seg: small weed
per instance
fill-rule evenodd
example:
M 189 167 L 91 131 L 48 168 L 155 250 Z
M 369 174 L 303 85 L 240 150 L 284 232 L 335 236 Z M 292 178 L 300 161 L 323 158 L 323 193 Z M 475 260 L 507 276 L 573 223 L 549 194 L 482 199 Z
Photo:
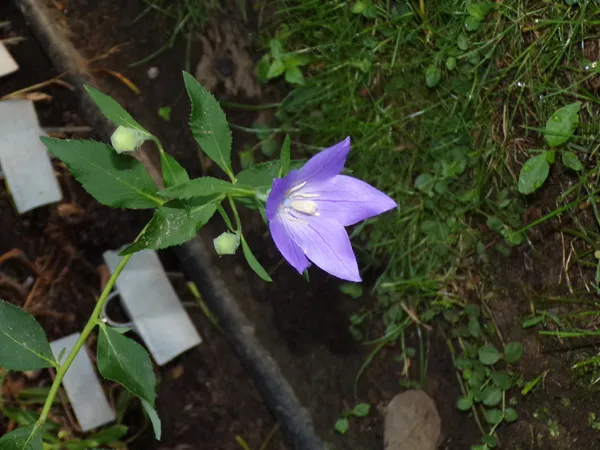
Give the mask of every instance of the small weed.
M 370 411 L 371 405 L 364 403 L 359 403 L 351 410 L 343 412 L 341 417 L 337 420 L 334 426 L 335 431 L 340 434 L 345 434 L 349 430 L 350 424 L 349 417 L 366 417 Z

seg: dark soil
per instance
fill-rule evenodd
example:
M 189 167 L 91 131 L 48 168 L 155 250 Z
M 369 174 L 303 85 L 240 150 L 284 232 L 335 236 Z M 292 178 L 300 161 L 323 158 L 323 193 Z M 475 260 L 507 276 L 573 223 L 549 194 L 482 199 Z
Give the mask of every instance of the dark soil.
M 257 334 L 274 356 L 305 406 L 310 410 L 320 435 L 340 449 L 382 449 L 385 404 L 402 389 L 398 382 L 403 365 L 393 359 L 401 351 L 393 346 L 385 347 L 369 366 L 358 386 L 358 399 L 354 398 L 355 377 L 372 347 L 356 343 L 348 331 L 348 316 L 359 309 L 373 307 L 374 299 L 352 300 L 340 293 L 336 281 L 316 270 L 311 271 L 309 284 L 281 261 L 259 216 L 243 214 L 245 233 L 258 259 L 269 269 L 275 269 L 273 284 L 262 283 L 248 268 L 242 257 L 214 259 L 256 329 Z M 0 294 L 13 303 L 24 305 L 32 289 L 22 285 L 31 276 L 41 280 L 28 306 L 52 338 L 80 329 L 101 286 L 97 270 L 103 250 L 131 241 L 148 217 L 142 214 L 113 210 L 99 206 L 57 165 L 66 200 L 60 205 L 40 209 L 20 217 L 13 211 L 7 192 L 0 192 L 0 223 L 5 231 L 0 237 L 0 255 L 16 247 L 45 277 L 16 258 L 2 263 L 2 275 L 11 278 L 14 284 L 0 284 Z M 187 57 L 184 40 L 147 63 L 131 69 L 128 65 L 156 51 L 168 40 L 175 23 L 150 13 L 133 23 L 146 6 L 142 1 L 119 2 L 112 0 L 54 0 L 47 3 L 55 9 L 57 23 L 66 30 L 83 56 L 91 60 L 118 46 L 118 51 L 89 64 L 103 90 L 127 107 L 136 119 L 161 138 L 167 151 L 177 157 L 193 176 L 218 172 L 200 157 L 187 127 L 189 107 L 181 77 Z M 518 340 L 526 343 L 526 356 L 520 366 L 527 381 L 551 368 L 544 385 L 526 397 L 516 396 L 523 420 L 501 429 L 501 449 L 584 449 L 597 447 L 597 435 L 587 423 L 590 411 L 589 390 L 577 383 L 569 368 L 571 361 L 556 357 L 558 348 L 542 346 L 536 331 L 521 331 L 520 320 L 529 311 L 531 299 L 562 292 L 556 285 L 563 264 L 556 251 L 560 236 L 552 226 L 540 229 L 536 246 L 519 249 L 508 259 L 496 264 L 480 289 L 496 295 L 485 299 L 505 341 Z M 227 343 L 196 308 L 188 310 L 205 340 L 203 344 L 160 370 L 162 377 L 157 401 L 164 431 L 162 443 L 155 442 L 149 430 L 128 447 L 132 449 L 241 449 L 235 438 L 240 434 L 252 449 L 258 449 L 275 424 Z M 256 57 L 246 39 L 254 23 L 239 20 L 235 10 L 222 10 L 208 25 L 206 34 L 192 37 L 189 58 L 192 74 L 201 59 L 204 79 L 215 80 L 215 92 L 219 99 L 249 103 L 270 102 L 277 98 L 277 92 L 240 85 L 235 75 L 245 60 Z M 455 400 L 460 394 L 449 351 L 441 334 L 434 331 L 426 341 L 429 352 L 426 389 L 437 402 L 443 425 L 443 449 L 462 450 L 478 442 L 478 431 L 472 418 L 456 411 Z M 22 67 L 18 75 L 0 80 L 0 95 L 54 76 L 55 72 L 10 5 L 0 5 L 0 16 L 12 19 L 12 32 L 29 38 L 12 49 Z M 51 103 L 38 105 L 42 125 L 80 124 L 74 95 L 60 86 L 44 89 L 54 97 Z M 352 408 L 357 400 L 375 406 L 367 419 L 352 419 L 349 433 L 342 438 L 333 433 L 333 425 L 343 410 Z M 227 111 L 231 123 L 249 127 L 258 115 L 246 111 Z M 129 78 L 142 92 L 137 96 L 117 79 L 98 69 L 111 69 Z M 235 152 L 255 142 L 252 135 L 233 132 Z M 208 240 L 224 231 L 224 226 L 215 219 L 201 233 Z M 184 302 L 193 302 L 180 275 L 173 279 Z M 170 251 L 161 254 L 169 271 L 180 272 Z M 285 449 L 280 433 L 276 433 L 266 449 Z M 169 123 L 158 117 L 158 107 L 173 107 Z M 552 207 L 550 195 L 537 201 L 544 213 Z M 234 38 L 225 52 L 219 30 Z M 158 78 L 150 79 L 147 74 L 149 67 L 158 68 Z M 410 344 L 419 342 L 415 331 L 405 337 Z M 381 335 L 382 330 L 371 330 L 372 339 Z M 208 47 L 212 48 L 213 60 L 207 62 Z M 558 423 L 559 437 L 553 436 L 554 423 Z M 43 373 L 36 382 L 48 383 Z

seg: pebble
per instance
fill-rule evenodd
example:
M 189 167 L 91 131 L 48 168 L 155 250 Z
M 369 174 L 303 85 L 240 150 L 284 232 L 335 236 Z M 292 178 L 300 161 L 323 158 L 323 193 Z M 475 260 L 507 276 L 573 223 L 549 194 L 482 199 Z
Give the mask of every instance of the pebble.
M 159 71 L 158 67 L 154 66 L 153 66 L 148 69 L 147 74 L 148 78 L 152 80 L 156 79 L 159 75 Z
M 441 420 L 434 401 L 423 391 L 416 390 L 408 390 L 394 397 L 387 407 L 384 427 L 384 450 L 437 450 L 441 441 Z

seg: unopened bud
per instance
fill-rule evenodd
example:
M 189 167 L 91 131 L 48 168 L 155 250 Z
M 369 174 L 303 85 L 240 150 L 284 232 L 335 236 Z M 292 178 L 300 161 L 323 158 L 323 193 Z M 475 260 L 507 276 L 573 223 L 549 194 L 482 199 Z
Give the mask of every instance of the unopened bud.
M 234 233 L 229 232 L 225 232 L 213 240 L 214 247 L 218 255 L 233 255 L 236 251 L 239 246 L 240 242 L 239 235 Z
M 111 137 L 111 144 L 117 153 L 130 152 L 137 150 L 143 143 L 145 141 L 149 139 L 149 135 L 141 131 L 135 129 L 122 126 L 119 126 L 113 133 Z

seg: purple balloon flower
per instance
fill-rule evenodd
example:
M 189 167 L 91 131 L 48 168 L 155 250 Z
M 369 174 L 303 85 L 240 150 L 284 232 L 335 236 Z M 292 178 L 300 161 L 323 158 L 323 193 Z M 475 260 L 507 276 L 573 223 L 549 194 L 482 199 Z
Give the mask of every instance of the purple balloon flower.
M 285 259 L 301 274 L 310 265 L 310 261 L 325 271 L 344 280 L 361 281 L 357 262 L 345 226 L 349 226 L 397 207 L 393 200 L 367 183 L 349 176 L 340 175 L 350 149 L 350 137 L 343 141 L 315 155 L 299 170 L 293 170 L 286 176 L 280 179 L 275 179 L 266 204 L 266 212 L 272 237 L 277 247 Z

